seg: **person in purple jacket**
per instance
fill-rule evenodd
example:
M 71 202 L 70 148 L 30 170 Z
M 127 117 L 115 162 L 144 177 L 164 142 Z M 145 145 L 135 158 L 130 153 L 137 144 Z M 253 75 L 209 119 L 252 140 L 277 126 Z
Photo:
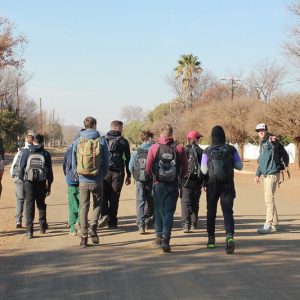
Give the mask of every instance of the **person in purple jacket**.
M 233 206 L 234 199 L 236 195 L 234 183 L 234 169 L 242 170 L 243 164 L 235 147 L 226 143 L 225 132 L 221 126 L 217 125 L 212 128 L 211 137 L 212 145 L 205 149 L 201 161 L 201 170 L 204 175 L 208 175 L 207 181 L 205 187 L 207 198 L 207 226 L 208 240 L 207 247 L 211 249 L 215 248 L 215 223 L 217 208 L 217 204 L 220 197 L 221 206 L 224 218 L 226 234 L 226 254 L 234 254 L 234 229 Z

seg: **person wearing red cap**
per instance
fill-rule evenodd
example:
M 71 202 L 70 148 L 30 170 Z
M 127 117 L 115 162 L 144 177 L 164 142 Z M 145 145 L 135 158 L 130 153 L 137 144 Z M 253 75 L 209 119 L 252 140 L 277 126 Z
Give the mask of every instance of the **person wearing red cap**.
M 203 150 L 198 146 L 199 141 L 202 136 L 198 131 L 194 130 L 187 133 L 188 145 L 185 146 L 185 150 L 188 162 L 188 171 L 187 175 L 183 178 L 180 192 L 181 204 L 181 219 L 182 227 L 185 234 L 196 228 L 198 224 L 199 202 L 200 200 L 203 177 L 200 169 L 201 161 Z

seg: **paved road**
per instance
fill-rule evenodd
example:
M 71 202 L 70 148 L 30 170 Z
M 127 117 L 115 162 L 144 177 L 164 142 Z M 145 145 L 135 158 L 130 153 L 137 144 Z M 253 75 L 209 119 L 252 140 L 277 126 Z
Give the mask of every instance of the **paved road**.
M 46 235 L 40 235 L 36 227 L 35 239 L 27 240 L 22 229 L 18 230 L 14 229 L 14 215 L 15 211 L 14 188 L 7 172 L 4 178 L 4 189 L 0 205 L 0 299 L 152 299 L 299 299 L 300 289 L 300 209 L 299 196 L 300 192 L 299 175 L 293 176 L 291 180 L 284 182 L 278 193 L 278 210 L 281 217 L 281 233 L 264 236 L 257 235 L 256 230 L 264 221 L 264 206 L 262 198 L 262 186 L 256 186 L 253 182 L 253 175 L 236 175 L 237 196 L 235 207 L 237 248 L 234 256 L 226 255 L 223 230 L 223 224 L 219 209 L 219 216 L 217 222 L 217 247 L 214 251 L 206 249 L 206 235 L 204 229 L 197 230 L 193 233 L 185 234 L 180 230 L 180 205 L 178 201 L 173 236 L 171 242 L 173 254 L 163 254 L 152 247 L 153 231 L 141 236 L 136 232 L 135 219 L 135 186 L 125 187 L 122 193 L 120 207 L 120 229 L 112 231 L 105 229 L 100 231 L 100 245 L 81 250 L 78 237 L 69 236 L 66 228 L 67 212 L 66 188 L 61 169 L 61 162 L 58 157 L 54 168 L 55 180 L 51 196 L 47 199 L 49 230 Z M 205 223 L 205 198 L 202 194 L 200 211 L 202 227 Z

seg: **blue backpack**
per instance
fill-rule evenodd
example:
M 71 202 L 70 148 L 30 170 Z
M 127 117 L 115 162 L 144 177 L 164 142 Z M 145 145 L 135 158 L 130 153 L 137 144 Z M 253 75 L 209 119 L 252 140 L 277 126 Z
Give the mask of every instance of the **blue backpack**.
M 67 177 L 68 177 L 69 181 L 73 183 L 73 184 L 77 184 L 79 181 L 78 177 L 77 170 L 72 168 L 72 148 L 73 144 L 71 144 L 68 148 L 65 155 L 64 162 L 64 172 Z

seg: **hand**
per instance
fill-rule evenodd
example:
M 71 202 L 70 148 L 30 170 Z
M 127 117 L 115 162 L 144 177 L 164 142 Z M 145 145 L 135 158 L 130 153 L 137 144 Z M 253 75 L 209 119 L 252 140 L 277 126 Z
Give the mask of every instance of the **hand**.
M 260 182 L 259 176 L 255 176 L 254 181 L 255 179 L 255 183 L 259 184 Z
M 131 183 L 131 178 L 130 177 L 126 177 L 125 181 L 125 185 L 130 185 Z
M 46 189 L 46 196 L 49 196 L 51 192 L 51 186 L 48 186 Z
M 207 186 L 203 186 L 202 189 L 204 192 L 207 192 Z

